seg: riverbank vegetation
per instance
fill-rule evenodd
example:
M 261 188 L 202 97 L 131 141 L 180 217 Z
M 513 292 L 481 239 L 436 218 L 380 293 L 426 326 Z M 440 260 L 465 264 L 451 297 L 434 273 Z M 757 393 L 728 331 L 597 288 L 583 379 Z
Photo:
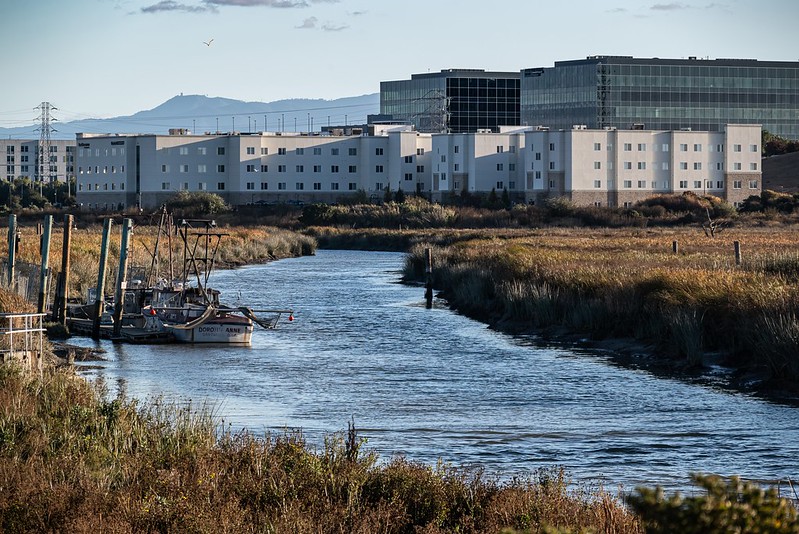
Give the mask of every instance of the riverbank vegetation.
M 382 460 L 366 450 L 353 425 L 349 432 L 330 436 L 319 450 L 308 444 L 299 431 L 259 438 L 247 433 L 226 431 L 211 407 L 179 405 L 156 401 L 143 405 L 120 397 L 109 400 L 67 371 L 47 371 L 42 378 L 27 377 L 10 366 L 0 366 L 0 528 L 5 532 L 366 532 L 499 532 L 506 527 L 521 532 L 587 532 L 641 533 L 638 519 L 615 498 L 601 489 L 568 489 L 568 481 L 561 470 L 540 471 L 528 479 L 501 482 L 479 471 L 464 471 L 447 465 L 427 466 L 401 458 Z
M 799 381 L 799 322 L 795 313 L 799 306 L 799 229 L 768 230 L 730 229 L 713 239 L 697 228 L 658 230 L 576 230 L 554 229 L 532 231 L 525 235 L 488 235 L 444 246 L 417 244 L 411 250 L 404 275 L 413 281 L 425 279 L 425 248 L 431 247 L 434 259 L 434 287 L 440 289 L 451 305 L 464 313 L 501 327 L 535 331 L 573 332 L 596 339 L 615 338 L 634 338 L 653 344 L 655 353 L 667 356 L 679 367 L 700 366 L 705 353 L 722 353 L 730 364 L 743 369 L 767 371 L 772 379 L 794 384 Z M 741 254 L 740 266 L 735 262 L 735 240 L 739 243 Z

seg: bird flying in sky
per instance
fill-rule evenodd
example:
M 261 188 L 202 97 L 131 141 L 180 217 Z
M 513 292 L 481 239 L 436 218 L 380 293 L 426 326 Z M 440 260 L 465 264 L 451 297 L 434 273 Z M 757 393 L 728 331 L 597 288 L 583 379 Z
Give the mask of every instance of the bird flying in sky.
M 211 43 L 215 40 L 212 38 L 208 41 L 203 41 L 203 44 L 210 47 Z

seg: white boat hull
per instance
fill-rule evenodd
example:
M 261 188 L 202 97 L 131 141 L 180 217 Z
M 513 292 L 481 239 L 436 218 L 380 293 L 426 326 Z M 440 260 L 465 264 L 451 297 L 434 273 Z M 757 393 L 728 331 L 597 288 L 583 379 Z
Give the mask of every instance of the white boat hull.
M 178 342 L 191 343 L 210 343 L 233 344 L 243 344 L 247 345 L 251 344 L 251 339 L 253 331 L 253 325 L 240 322 L 233 322 L 229 323 L 209 321 L 205 323 L 190 329 L 171 328 L 167 326 Z

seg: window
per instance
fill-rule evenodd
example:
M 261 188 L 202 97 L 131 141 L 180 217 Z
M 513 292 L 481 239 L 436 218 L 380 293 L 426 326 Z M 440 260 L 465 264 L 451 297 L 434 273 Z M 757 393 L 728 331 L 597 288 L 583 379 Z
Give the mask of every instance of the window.
M 687 152 L 688 148 L 688 145 L 684 143 L 680 144 L 680 151 L 683 152 Z
M 250 155 L 254 155 L 255 153 L 255 147 L 246 147 L 246 154 Z
M 413 163 L 413 156 L 408 155 L 410 156 L 404 156 L 404 162 L 407 163 Z
M 631 170 L 632 168 L 632 162 L 626 161 L 624 162 L 623 163 L 623 168 L 626 170 Z
M 600 151 L 601 149 L 601 143 L 596 142 L 596 143 L 593 144 L 594 150 L 595 151 Z
M 170 182 L 162 182 L 161 187 L 162 190 L 169 190 L 171 187 Z
M 263 190 L 268 190 L 268 183 L 266 182 L 261 182 L 260 185 L 260 189 Z
M 637 151 L 642 152 L 642 151 L 646 151 L 646 144 L 644 143 L 639 143 L 637 146 Z
M 754 171 L 756 171 L 758 167 L 758 164 L 754 162 L 751 162 L 749 166 L 749 170 Z
M 512 190 L 515 189 L 515 181 L 509 181 L 508 188 Z
M 187 164 L 183 164 L 185 165 L 180 165 L 180 172 L 183 173 L 188 173 L 189 171 L 189 165 Z
M 304 166 L 302 165 L 296 165 L 295 168 L 295 172 L 300 173 L 304 172 Z
M 496 189 L 499 190 L 503 189 L 504 188 L 504 184 L 503 181 L 500 181 L 496 182 Z
M 724 145 L 722 144 L 718 144 L 717 147 L 717 152 L 724 152 Z
M 516 146 L 514 145 L 510 145 L 509 148 L 509 152 L 512 153 L 516 153 Z
M 299 147 L 295 149 L 295 155 L 304 155 L 304 148 L 299 148 Z
M 260 169 L 262 173 L 267 173 L 268 171 L 268 165 L 262 165 L 261 164 Z
M 225 155 L 225 147 L 217 147 L 217 155 Z
M 268 155 L 268 147 L 261 147 L 260 150 L 260 154 L 263 155 Z
M 375 188 L 378 192 L 379 191 L 383 190 L 383 183 L 381 182 L 376 182 L 375 184 Z
M 197 168 L 197 172 L 200 173 L 206 173 L 207 171 L 207 166 L 204 164 L 199 164 Z
M 626 153 L 627 152 L 632 150 L 632 144 L 630 143 L 624 143 L 623 145 L 623 149 Z
M 516 170 L 516 165 L 513 163 L 509 163 L 509 171 L 513 172 L 514 171 Z
M 249 190 L 254 190 L 255 188 L 255 183 L 253 182 L 247 182 L 246 185 L 246 189 Z
M 623 187 L 628 189 L 632 187 L 632 181 L 630 180 L 624 180 L 623 183 Z
M 716 188 L 719 189 L 723 189 L 724 185 L 723 186 L 723 181 L 717 181 L 716 184 Z
M 723 162 L 717 162 L 716 165 L 716 170 L 723 170 Z
M 638 170 L 645 170 L 646 168 L 646 162 L 638 162 L 637 165 Z
M 446 163 L 446 155 L 441 155 L 440 159 L 441 163 Z
M 321 147 L 317 147 L 313 148 L 313 155 L 315 155 L 317 156 L 322 154 L 322 150 Z
M 199 182 L 198 185 L 198 190 L 203 191 L 207 189 L 207 184 L 204 182 Z M 123 186 L 125 185 L 123 184 L 122 184 Z
M 554 162 L 550 162 L 549 164 L 549 168 L 550 170 L 554 170 L 555 168 L 555 164 Z
M 498 163 L 497 165 L 496 163 L 496 170 L 499 171 L 503 171 L 503 165 L 502 163 Z
M 708 189 L 712 189 L 713 187 L 713 182 L 709 180 L 706 180 L 705 183 L 705 188 Z
M 599 161 L 595 161 L 594 164 L 594 169 L 596 170 L 600 170 L 601 168 L 601 162 Z
M 162 164 L 161 167 L 161 171 L 162 173 L 166 173 L 169 172 L 169 166 L 164 164 Z
M 286 148 L 284 147 L 279 147 L 278 150 L 278 155 L 286 155 Z
M 322 166 L 320 165 L 314 165 L 313 168 L 313 172 L 316 173 L 321 173 L 322 171 Z
M 246 172 L 250 173 L 255 172 L 256 172 L 256 166 L 251 164 L 246 166 Z
M 182 146 L 184 147 L 179 147 L 179 154 L 182 155 L 188 155 L 188 147 Z
M 601 180 L 593 180 L 594 188 L 601 188 Z
M 404 179 L 407 181 L 409 181 L 413 180 L 413 174 L 411 173 L 405 173 L 404 175 Z
M 541 154 L 540 152 L 536 152 L 535 156 L 535 160 L 538 161 L 542 160 L 541 159 Z
M 662 170 L 666 171 L 669 170 L 669 163 L 667 162 L 662 162 Z
M 281 173 L 285 173 L 286 171 L 286 165 L 278 165 L 278 172 Z
M 550 143 L 549 145 L 549 149 L 550 151 L 554 151 L 555 149 L 555 145 L 554 143 Z
M 680 162 L 680 170 L 687 170 L 688 168 L 688 163 L 686 162 Z
M 758 187 L 758 181 L 756 180 L 750 180 L 749 183 L 749 188 L 752 189 L 757 189 Z
M 304 190 L 304 183 L 302 182 L 296 182 L 295 185 L 295 190 Z
M 339 183 L 337 182 L 332 182 L 331 185 L 330 189 L 333 190 L 339 190 Z
M 378 156 L 382 156 L 384 153 L 384 149 L 381 147 L 377 147 L 375 150 L 375 155 Z
M 693 151 L 696 152 L 701 152 L 702 150 L 702 145 L 700 144 L 694 144 L 693 147 Z
M 738 171 L 742 170 L 741 164 L 740 162 L 736 162 L 734 163 L 733 164 L 733 170 Z
M 332 164 L 330 173 L 338 173 L 339 171 L 339 166 L 337 165 L 333 165 Z
M 693 185 L 694 189 L 700 189 L 702 186 L 702 184 L 701 180 L 695 180 L 694 182 L 693 180 Z
M 662 151 L 665 152 L 669 152 L 670 150 L 670 146 L 668 143 L 664 143 L 662 146 Z
M 499 153 L 503 153 L 504 151 L 504 146 L 497 146 L 496 148 L 496 152 Z
M 218 182 L 217 185 L 217 190 L 225 190 L 225 183 L 223 182 Z
M 679 183 L 679 188 L 683 189 L 687 189 L 688 185 L 688 181 L 686 180 L 680 180 Z
M 642 189 L 642 188 L 646 188 L 646 181 L 644 180 L 638 180 L 637 183 L 637 188 Z
M 357 190 L 357 183 L 351 182 L 348 185 L 348 190 L 352 191 Z
M 750 152 L 758 152 L 758 145 L 754 144 L 750 145 Z
M 357 148 L 349 148 L 348 151 L 349 156 L 357 156 Z
M 425 154 L 424 149 L 425 148 L 417 148 L 416 154 L 420 156 Z
M 338 156 L 339 154 L 339 149 L 337 148 L 332 148 L 331 151 L 331 155 L 334 156 Z
M 741 152 L 741 150 L 742 146 L 739 144 L 734 144 L 733 146 L 734 152 Z
M 549 180 L 549 188 L 552 189 L 555 187 L 554 182 L 554 180 Z
M 459 147 L 460 146 L 456 145 L 454 147 L 454 153 L 459 153 Z
M 535 179 L 540 179 L 542 178 L 541 171 L 535 171 Z
M 376 173 L 383 173 L 383 165 L 376 165 L 375 170 Z
M 284 182 L 279 182 L 278 185 L 278 190 L 286 190 L 286 183 Z
M 349 165 L 351 166 L 348 166 L 348 172 L 351 173 L 356 173 L 357 171 L 357 166 L 353 165 Z
M 742 181 L 740 180 L 737 180 L 733 181 L 733 188 L 736 189 L 741 189 L 742 185 Z
M 314 182 L 313 185 L 313 189 L 316 190 L 321 190 L 321 182 Z

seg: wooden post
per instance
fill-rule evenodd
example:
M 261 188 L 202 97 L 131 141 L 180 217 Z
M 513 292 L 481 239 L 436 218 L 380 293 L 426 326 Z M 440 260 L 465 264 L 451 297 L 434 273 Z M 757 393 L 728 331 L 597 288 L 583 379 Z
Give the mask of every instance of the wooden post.
M 49 271 L 49 255 L 52 226 L 52 215 L 45 216 L 41 245 L 41 266 L 39 290 L 38 303 L 38 313 L 45 313 L 46 309 L 48 288 L 47 286 Z
M 738 241 L 734 241 L 734 245 L 735 261 L 736 266 L 740 266 L 741 264 L 741 255 L 740 242 Z
M 17 219 L 15 214 L 9 215 L 8 238 L 8 287 L 10 291 L 15 291 L 15 260 L 17 244 Z
M 426 248 L 425 251 L 426 273 L 426 290 L 425 294 L 426 302 L 426 306 L 428 309 L 432 308 L 433 290 L 433 281 L 432 258 L 432 252 L 430 248 Z
M 674 254 L 678 254 L 679 252 L 679 247 L 677 239 L 672 242 L 672 249 Z
M 66 214 L 64 218 L 61 271 L 58 280 L 56 299 L 54 305 L 53 320 L 66 326 L 66 308 L 68 297 L 70 266 L 71 234 L 73 222 L 73 215 Z
M 119 337 L 121 333 L 124 299 L 124 292 L 123 285 L 125 285 L 127 268 L 128 268 L 128 248 L 129 238 L 133 224 L 132 219 L 127 218 L 123 220 L 122 237 L 120 248 L 119 267 L 118 271 L 114 304 L 114 316 L 113 333 L 114 337 Z
M 104 299 L 105 274 L 108 255 L 108 249 L 112 221 L 109 217 L 104 223 L 103 234 L 99 264 L 98 280 L 96 290 L 94 309 L 94 313 L 92 329 L 92 337 L 99 340 L 100 334 L 100 324 L 103 311 Z

